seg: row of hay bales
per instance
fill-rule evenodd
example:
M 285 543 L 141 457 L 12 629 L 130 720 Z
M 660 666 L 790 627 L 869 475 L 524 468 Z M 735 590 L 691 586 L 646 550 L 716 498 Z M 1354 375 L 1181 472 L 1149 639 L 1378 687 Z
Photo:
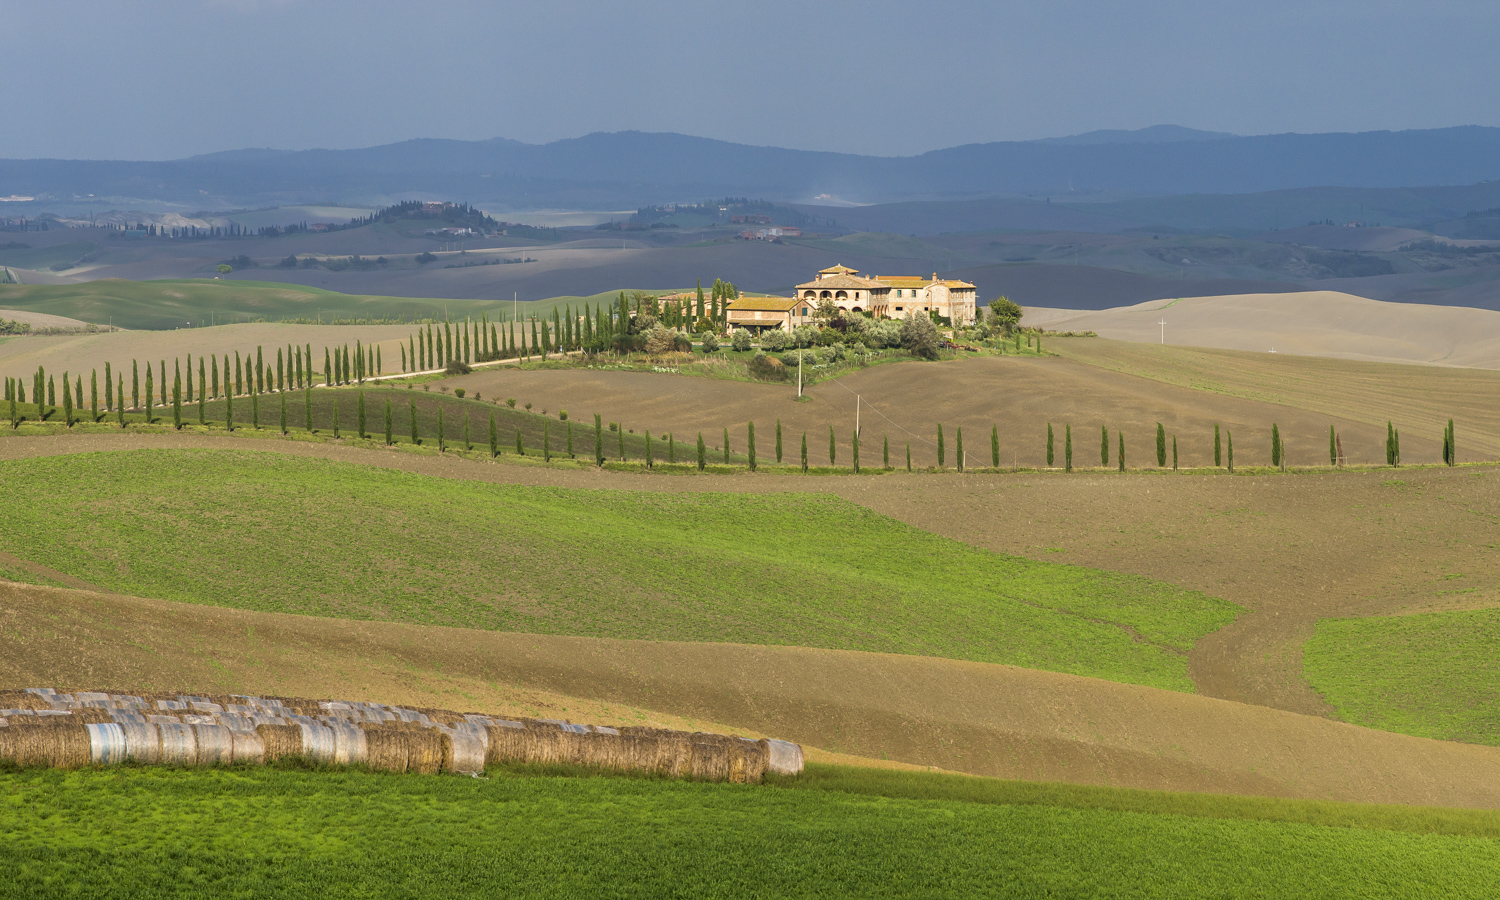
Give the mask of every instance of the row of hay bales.
M 512 720 L 436 709 L 411 709 L 370 703 L 231 695 L 203 696 L 158 693 L 120 694 L 101 692 L 59 693 L 49 687 L 0 692 L 0 758 L 24 766 L 73 767 L 124 763 L 200 766 L 236 763 L 263 764 L 290 757 L 335 765 L 363 765 L 377 771 L 401 773 L 479 773 L 488 765 L 506 762 L 579 765 L 702 780 L 759 783 L 765 773 L 796 774 L 802 770 L 802 749 L 793 743 L 639 727 L 612 728 L 541 719 Z

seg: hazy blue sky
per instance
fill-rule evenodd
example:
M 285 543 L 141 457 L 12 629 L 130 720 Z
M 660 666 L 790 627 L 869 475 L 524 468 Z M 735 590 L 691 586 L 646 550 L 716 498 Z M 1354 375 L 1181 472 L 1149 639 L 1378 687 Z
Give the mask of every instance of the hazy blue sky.
M 1500 66 L 1495 63 L 1500 3 L 1465 0 L 1258 0 L 1230 4 L 1213 0 L 1036 0 L 977 3 L 859 2 L 505 2 L 362 0 L 0 0 L 4 53 L 0 90 L 0 157 L 167 158 L 240 147 L 358 147 L 423 136 L 475 139 L 499 136 L 534 142 L 615 130 L 671 131 L 757 144 L 895 155 L 973 142 L 1034 138 L 1164 123 L 1240 133 L 1372 130 L 1500 123 Z

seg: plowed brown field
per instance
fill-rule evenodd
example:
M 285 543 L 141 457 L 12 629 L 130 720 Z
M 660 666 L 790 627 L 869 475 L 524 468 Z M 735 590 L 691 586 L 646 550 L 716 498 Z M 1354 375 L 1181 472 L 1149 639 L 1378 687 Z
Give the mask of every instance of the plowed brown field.
M 619 641 L 512 634 L 268 614 L 0 583 L 0 683 L 82 689 L 139 688 L 336 696 L 390 703 L 434 704 L 506 714 L 547 715 L 619 724 L 726 725 L 750 734 L 770 734 L 846 754 L 993 776 L 1175 790 L 1462 807 L 1500 807 L 1500 750 L 1410 737 L 1210 698 L 1009 667 L 923 658 L 782 647 Z

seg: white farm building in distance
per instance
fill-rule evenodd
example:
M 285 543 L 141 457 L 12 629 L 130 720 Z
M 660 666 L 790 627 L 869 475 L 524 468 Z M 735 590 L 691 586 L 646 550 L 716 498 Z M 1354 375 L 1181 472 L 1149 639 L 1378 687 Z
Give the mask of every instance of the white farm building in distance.
M 917 276 L 891 276 L 863 277 L 855 270 L 839 264 L 819 271 L 816 280 L 796 286 L 796 297 L 815 306 L 827 301 L 843 310 L 867 313 L 878 318 L 904 318 L 911 313 L 934 313 L 959 326 L 972 324 L 976 318 L 977 302 L 975 285 L 959 280 L 939 279 L 935 272 L 930 279 Z

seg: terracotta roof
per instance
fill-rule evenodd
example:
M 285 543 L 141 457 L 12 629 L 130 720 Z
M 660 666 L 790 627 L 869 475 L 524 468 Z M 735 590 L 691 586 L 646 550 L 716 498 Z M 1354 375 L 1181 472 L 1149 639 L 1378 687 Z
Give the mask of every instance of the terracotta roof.
M 886 287 L 883 283 L 877 280 L 844 274 L 838 274 L 824 277 L 811 282 L 798 285 L 796 290 L 801 291 L 810 289 L 817 290 L 836 290 L 841 289 L 878 290 Z
M 819 270 L 819 275 L 834 274 L 840 274 L 857 275 L 859 271 L 836 263 L 835 266 Z
M 915 276 L 877 276 L 877 280 L 893 287 L 910 288 L 918 288 L 925 287 L 933 282 L 929 279 Z
M 805 301 L 795 298 L 773 297 L 742 297 L 729 304 L 728 308 L 729 312 L 744 311 L 774 311 L 785 312 Z
M 942 282 L 951 288 L 966 289 L 974 289 L 977 287 L 973 284 L 959 280 L 947 280 Z

